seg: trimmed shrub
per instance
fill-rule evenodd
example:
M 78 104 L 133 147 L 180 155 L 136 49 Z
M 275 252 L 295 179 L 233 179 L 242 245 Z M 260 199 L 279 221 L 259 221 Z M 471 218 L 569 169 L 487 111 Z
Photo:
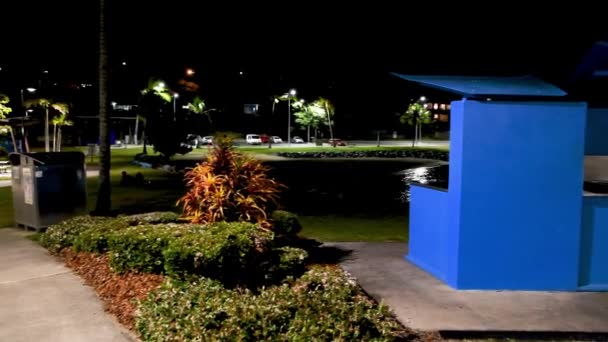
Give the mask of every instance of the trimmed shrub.
M 81 231 L 72 241 L 72 246 L 76 252 L 104 253 L 108 251 L 108 236 L 114 232 L 129 227 L 125 221 L 118 219 L 107 219 L 90 225 Z
M 219 280 L 228 286 L 233 286 L 239 284 L 256 284 L 265 273 L 263 269 L 264 265 L 270 262 L 270 246 L 272 237 L 270 233 L 260 230 L 256 225 L 249 223 L 228 223 L 224 222 L 206 226 L 198 231 L 187 234 L 170 242 L 163 254 L 165 261 L 165 269 L 167 274 L 180 277 L 184 277 L 191 274 L 200 275 Z
M 47 230 L 41 237 L 40 241 L 43 246 L 47 248 L 52 252 L 56 252 L 64 248 L 72 247 L 77 251 L 102 253 L 108 251 L 108 236 L 115 231 L 131 226 L 147 224 L 156 224 L 177 222 L 179 219 L 179 215 L 172 212 L 153 212 L 149 213 L 127 216 L 123 216 L 118 218 L 87 216 L 81 216 L 72 218 L 51 226 Z
M 40 239 L 41 244 L 52 252 L 57 252 L 64 248 L 72 247 L 76 238 L 83 232 L 90 229 L 94 229 L 99 226 L 105 227 L 109 225 L 120 224 L 115 219 L 111 218 L 86 216 L 79 216 L 64 221 L 49 227 Z
M 294 158 L 366 158 L 370 157 L 383 158 L 416 158 L 449 161 L 449 152 L 447 151 L 418 148 L 407 148 L 409 149 L 397 150 L 387 150 L 365 151 L 349 151 L 347 152 L 338 150 L 334 151 L 310 152 L 279 152 L 278 155 L 283 157 Z
M 299 248 L 289 247 L 281 247 L 274 250 L 275 258 L 267 273 L 266 280 L 271 283 L 278 283 L 288 277 L 299 277 L 305 270 L 305 264 L 308 254 L 305 250 Z
M 147 213 L 125 216 L 119 217 L 123 220 L 130 226 L 149 224 L 158 224 L 175 223 L 179 221 L 180 215 L 174 212 L 151 212 Z
M 223 288 L 219 282 L 204 278 L 191 283 L 169 280 L 158 290 L 139 303 L 139 316 L 136 323 L 136 329 L 143 340 L 157 341 L 205 339 L 212 340 L 257 341 L 389 341 L 398 339 L 402 329 L 385 306 L 378 305 L 363 294 L 358 287 L 338 268 L 314 268 L 297 281 L 263 289 L 257 295 L 247 290 L 232 290 Z
M 296 214 L 286 211 L 280 210 L 276 210 L 271 213 L 270 219 L 272 223 L 272 228 L 275 233 L 280 235 L 284 235 L 290 237 L 296 237 L 299 232 L 301 231 L 302 227 L 300 223 Z
M 108 236 L 108 247 L 110 251 L 110 263 L 114 271 L 118 273 L 122 273 L 126 271 L 137 271 L 149 273 L 162 273 L 164 270 L 164 259 L 163 252 L 172 240 L 186 233 L 188 225 L 166 224 L 168 225 L 150 225 L 134 226 L 114 232 Z

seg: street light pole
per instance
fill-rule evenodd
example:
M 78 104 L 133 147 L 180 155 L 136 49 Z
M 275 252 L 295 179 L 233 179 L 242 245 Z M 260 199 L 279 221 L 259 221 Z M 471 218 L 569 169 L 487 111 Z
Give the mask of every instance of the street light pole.
M 287 95 L 288 99 L 288 145 L 290 148 L 291 144 L 291 107 L 290 103 L 291 97 L 296 95 L 296 91 L 295 89 L 291 89 L 288 93 Z
M 21 99 L 21 104 L 24 111 L 24 115 L 22 118 L 22 127 L 21 131 L 22 135 L 22 148 L 21 146 L 22 152 L 25 148 L 25 152 L 29 152 L 29 145 L 25 134 L 24 123 L 24 118 L 29 116 L 28 115 L 28 110 L 25 106 L 24 102 L 24 89 L 22 88 L 20 89 Z M 25 89 L 26 90 L 30 93 L 34 93 L 37 89 L 29 87 Z
M 179 96 L 179 94 L 178 93 L 174 93 L 173 96 L 173 107 L 174 121 L 176 121 L 176 101 Z

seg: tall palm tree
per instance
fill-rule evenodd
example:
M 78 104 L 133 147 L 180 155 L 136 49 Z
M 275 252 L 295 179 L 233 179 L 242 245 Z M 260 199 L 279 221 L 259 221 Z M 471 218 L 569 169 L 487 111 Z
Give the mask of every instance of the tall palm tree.
M 204 100 L 198 96 L 195 96 L 192 101 L 193 102 L 188 103 L 187 108 L 189 111 L 200 116 L 205 115 L 211 126 L 213 123 L 211 115 L 211 112 L 215 111 L 217 109 L 212 108 L 208 108 Z
M 60 113 L 60 114 L 69 112 L 69 105 L 65 103 L 57 102 L 44 98 L 39 98 L 35 99 L 27 100 L 24 104 L 26 108 L 40 107 L 45 110 L 45 152 L 51 152 L 50 146 L 49 119 L 50 110 L 56 111 Z
M 49 123 L 49 109 L 51 108 L 52 102 L 51 100 L 44 98 L 35 98 L 37 99 L 32 99 L 25 101 L 24 106 L 28 109 L 35 107 L 40 107 L 44 109 L 45 113 L 45 121 L 44 125 L 45 135 L 45 151 L 50 153 L 50 146 Z
M 4 94 L 0 94 L 0 119 L 5 119 L 7 114 L 11 113 L 12 109 L 9 107 L 7 105 L 9 101 L 9 97 Z M 12 127 L 9 125 L 5 127 L 10 131 L 10 132 L 13 145 L 13 151 L 17 153 L 17 146 L 16 141 Z
M 99 62 L 98 66 L 99 96 L 99 130 L 100 152 L 99 187 L 96 206 L 94 212 L 98 215 L 106 215 L 110 214 L 111 202 L 110 169 L 110 145 L 108 99 L 108 54 L 106 36 L 106 29 L 107 9 L 105 0 L 99 0 Z
M 333 130 L 332 125 L 333 127 L 332 116 L 333 118 L 335 112 L 333 104 L 327 99 L 321 97 L 314 103 L 318 105 L 318 106 L 324 109 L 326 117 L 327 117 L 327 123 L 329 127 L 330 134 L 330 138 L 333 142 Z
M 57 152 L 61 151 L 62 139 L 62 126 L 72 126 L 73 122 L 67 119 L 68 111 L 64 111 L 59 114 L 52 119 L 52 123 L 54 128 L 53 131 L 53 152 Z M 68 108 L 66 104 L 66 109 Z
M 51 106 L 54 110 L 58 112 L 58 116 L 54 117 L 50 122 L 54 125 L 53 130 L 53 146 L 52 151 L 56 153 L 56 140 L 57 126 L 54 122 L 61 122 L 55 119 L 63 115 L 65 121 L 65 115 L 66 117 L 69 112 L 69 105 L 65 103 L 61 103 L 60 102 L 56 103 L 52 103 Z
M 142 96 L 140 102 L 140 112 L 138 117 L 143 123 L 144 127 L 142 135 L 143 145 L 143 153 L 147 154 L 146 129 L 149 120 L 152 119 L 161 112 L 164 103 L 168 103 L 172 101 L 172 96 L 171 92 L 163 81 L 158 79 L 150 79 L 146 88 L 141 91 Z

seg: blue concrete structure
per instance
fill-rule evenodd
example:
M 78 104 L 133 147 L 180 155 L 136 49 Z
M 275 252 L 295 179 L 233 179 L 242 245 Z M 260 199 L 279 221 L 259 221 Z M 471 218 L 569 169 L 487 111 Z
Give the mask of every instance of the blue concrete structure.
M 608 155 L 608 109 L 589 109 L 587 115 L 586 139 L 585 155 Z
M 478 99 L 474 94 L 492 95 L 479 86 L 472 95 L 464 93 L 465 87 L 455 87 L 454 91 L 468 98 L 451 103 L 451 127 L 449 189 L 437 189 L 421 185 L 411 185 L 409 260 L 456 289 L 553 290 L 608 290 L 608 196 L 585 196 L 583 189 L 583 170 L 585 150 L 599 149 L 606 139 L 600 139 L 601 143 L 586 142 L 587 120 L 587 107 L 585 103 L 541 100 L 535 97 Z M 428 82 L 400 75 L 404 78 L 447 89 L 453 85 L 453 78 L 444 84 L 436 76 Z M 535 96 L 561 96 L 548 86 L 549 92 L 534 93 Z M 519 96 L 530 84 L 524 84 L 513 92 Z
M 581 251 L 579 286 L 582 290 L 608 290 L 608 250 L 607 246 L 608 240 L 608 196 L 585 196 L 583 202 L 583 217 L 581 241 Z

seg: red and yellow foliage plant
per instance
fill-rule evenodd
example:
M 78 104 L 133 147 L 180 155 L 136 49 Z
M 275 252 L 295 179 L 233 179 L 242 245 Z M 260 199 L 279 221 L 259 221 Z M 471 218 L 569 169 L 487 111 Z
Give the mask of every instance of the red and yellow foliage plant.
M 190 190 L 176 203 L 183 206 L 184 215 L 193 223 L 211 223 L 219 221 L 236 221 L 255 222 L 267 229 L 270 225 L 266 214 L 276 208 L 280 191 L 286 187 L 268 176 L 269 169 L 260 162 L 244 154 L 235 151 L 232 142 L 229 138 L 218 138 L 211 149 L 207 159 L 188 171 L 185 175 L 186 185 Z

